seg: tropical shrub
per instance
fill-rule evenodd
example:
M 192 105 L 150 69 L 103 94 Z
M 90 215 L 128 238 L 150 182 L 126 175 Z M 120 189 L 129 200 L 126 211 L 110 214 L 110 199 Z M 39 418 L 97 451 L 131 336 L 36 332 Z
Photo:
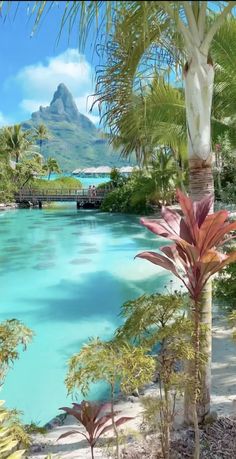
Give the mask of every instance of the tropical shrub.
M 201 398 L 201 382 L 198 377 L 201 372 L 200 357 L 201 357 L 200 346 L 201 337 L 200 318 L 200 302 L 203 289 L 210 277 L 232 262 L 236 260 L 236 251 L 226 255 L 215 249 L 221 246 L 230 238 L 229 233 L 236 230 L 236 222 L 230 223 L 226 223 L 230 213 L 224 210 L 208 215 L 212 205 L 213 197 L 209 196 L 195 203 L 178 189 L 177 194 L 183 216 L 170 209 L 163 207 L 162 212 L 163 219 L 157 220 L 153 220 L 141 219 L 142 224 L 154 233 L 167 239 L 174 241 L 173 245 L 160 248 L 162 254 L 154 252 L 144 252 L 137 255 L 140 258 L 146 259 L 151 262 L 166 269 L 171 272 L 182 281 L 189 293 L 192 301 L 192 309 L 194 328 L 193 336 L 194 356 L 194 376 L 192 396 L 192 408 L 195 431 L 195 458 L 199 458 L 199 434 L 197 408 L 197 403 Z
M 175 189 L 176 183 L 185 181 L 184 174 L 181 175 L 170 151 L 160 147 L 150 159 L 146 169 L 134 171 L 129 178 L 116 180 L 114 189 L 108 194 L 103 202 L 102 207 L 102 211 L 108 211 L 128 213 L 152 212 L 152 206 L 156 206 L 161 207 L 162 204 L 171 204 L 175 199 Z
M 21 449 L 17 451 L 13 452 L 21 443 L 25 448 L 29 446 L 30 442 L 29 438 L 20 422 L 16 410 L 8 410 L 3 407 L 4 402 L 0 400 L 0 457 L 3 459 L 18 459 L 22 458 L 25 451 Z
M 27 327 L 22 323 L 16 319 L 11 319 L 0 323 L 0 384 L 3 384 L 6 374 L 9 368 L 15 360 L 19 358 L 19 346 L 21 346 L 23 350 L 26 350 L 27 346 L 31 341 L 33 337 L 33 332 Z
M 68 374 L 66 378 L 66 385 L 70 393 L 79 388 L 85 397 L 89 391 L 89 385 L 94 382 L 103 381 L 109 385 L 110 392 L 112 423 L 116 440 L 116 445 L 117 457 L 120 458 L 119 445 L 119 437 L 116 425 L 114 421 L 114 412 L 115 390 L 118 385 L 120 389 L 123 393 L 131 393 L 135 390 L 151 381 L 155 370 L 155 364 L 154 359 L 150 356 L 146 355 L 146 349 L 141 347 L 136 347 L 121 339 L 108 342 L 104 342 L 99 339 L 92 339 L 89 343 L 84 345 L 79 353 L 70 358 Z
M 117 186 L 121 186 L 125 180 L 124 179 L 124 178 L 120 172 L 117 168 L 113 168 L 111 171 L 110 175 L 110 179 L 112 186 L 116 188 Z
M 105 198 L 102 203 L 101 207 L 101 211 L 108 212 L 128 212 L 127 208 L 129 207 L 128 202 L 129 204 L 130 192 L 127 187 L 120 187 L 116 189 L 109 192 L 105 197 Z
M 13 180 L 16 186 L 17 191 L 25 187 L 29 187 L 30 185 L 31 187 L 34 182 L 35 176 L 36 174 L 40 175 L 43 171 L 42 160 L 41 156 L 37 154 L 36 154 L 31 158 L 22 158 L 22 160 L 16 164 L 14 174 L 14 178 Z
M 216 298 L 218 299 L 222 308 L 229 312 L 236 310 L 236 263 L 232 263 L 227 266 L 223 271 L 219 273 L 217 277 L 214 281 L 214 290 Z M 234 249 L 229 249 L 232 250 Z
M 176 400 L 178 396 L 182 395 L 185 388 L 190 382 L 188 377 L 185 372 L 184 362 L 193 360 L 194 356 L 194 351 L 190 338 L 193 328 L 191 321 L 185 317 L 185 303 L 186 295 L 176 292 L 165 294 L 144 295 L 137 299 L 125 303 L 122 308 L 122 315 L 125 319 L 124 324 L 118 329 L 117 333 L 118 337 L 122 337 L 130 340 L 149 348 L 150 352 L 155 352 L 156 369 L 155 378 L 157 385 L 157 396 L 145 397 L 141 399 L 144 409 L 143 415 L 144 423 L 149 429 L 154 430 L 158 429 L 160 432 L 162 454 L 165 459 L 169 459 L 170 439 L 170 433 L 174 420 L 176 414 L 175 410 Z
M 114 189 L 108 193 L 103 202 L 101 208 L 102 211 L 110 212 L 135 213 L 133 214 L 144 213 L 152 213 L 151 203 L 152 204 L 158 203 L 160 196 L 159 192 L 155 190 L 155 183 L 151 178 L 140 173 L 134 172 L 123 184 Z
M 73 403 L 73 408 L 66 407 L 60 408 L 62 410 L 76 418 L 77 421 L 83 425 L 86 431 L 86 435 L 85 433 L 75 429 L 67 432 L 61 435 L 58 440 L 74 434 L 80 434 L 85 437 L 89 444 L 91 449 L 91 458 L 94 459 L 94 448 L 99 438 L 105 433 L 113 428 L 113 423 L 115 424 L 116 428 L 133 418 L 128 417 L 121 417 L 117 420 L 113 420 L 113 417 L 120 413 L 118 412 L 111 413 L 111 403 L 98 403 L 86 401 L 82 401 L 81 404 Z
M 186 302 L 186 296 L 177 291 L 173 291 L 166 294 L 155 293 L 150 295 L 145 294 L 133 300 L 129 300 L 122 305 L 120 316 L 124 319 L 124 323 L 116 330 L 116 337 L 133 342 L 137 345 L 140 345 L 156 351 L 156 348 L 160 349 L 161 343 L 160 328 L 163 324 L 173 328 L 172 329 L 173 335 L 176 324 L 180 327 L 186 320 L 185 314 Z
M 222 135 L 218 136 L 217 141 L 215 145 L 215 164 L 214 171 L 215 187 L 216 197 L 225 203 L 236 203 L 236 152 L 231 143 L 229 139 L 229 133 L 225 133 Z
M 10 165 L 9 161 L 5 158 L 1 158 L 0 165 L 0 202 L 2 203 L 13 202 L 14 200 L 14 192 L 16 191 L 16 187 L 14 181 L 14 173 L 13 169 Z

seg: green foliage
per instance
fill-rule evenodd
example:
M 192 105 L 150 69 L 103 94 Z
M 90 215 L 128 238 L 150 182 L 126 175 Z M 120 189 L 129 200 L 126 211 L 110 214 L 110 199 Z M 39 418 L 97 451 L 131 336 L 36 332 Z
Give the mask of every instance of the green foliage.
M 29 154 L 36 153 L 36 150 L 32 147 L 35 145 L 34 138 L 34 134 L 31 129 L 27 130 L 23 130 L 20 124 L 17 125 L 5 127 L 1 129 L 0 136 L 0 147 L 1 151 L 11 159 L 18 163 L 21 157 Z
M 144 213 L 151 212 L 151 208 L 147 204 L 147 194 L 153 186 L 148 178 L 140 178 L 137 174 L 132 174 L 132 176 L 122 185 L 114 189 L 108 193 L 103 201 L 101 206 L 101 210 L 107 212 L 139 213 L 143 212 Z
M 143 419 L 142 428 L 146 431 L 155 432 L 160 429 L 159 428 L 159 424 L 160 402 L 160 397 L 154 396 L 146 396 L 141 398 L 141 404 L 143 409 L 142 411 L 142 415 Z
M 32 188 L 40 190 L 45 190 L 51 189 L 49 190 L 58 189 L 62 190 L 65 189 L 79 189 L 83 188 L 81 182 L 77 179 L 73 177 L 61 177 L 54 180 L 49 180 L 51 181 L 36 178 L 32 184 Z
M 225 120 L 225 123 L 234 129 L 230 129 L 230 140 L 235 144 L 235 115 L 236 93 L 236 86 L 234 77 L 236 69 L 235 49 L 236 31 L 236 25 L 235 16 L 229 15 L 220 28 L 214 39 L 212 46 L 212 56 L 216 66 L 216 71 L 214 89 L 215 96 L 214 97 L 213 114 L 221 120 Z
M 229 133 L 225 133 L 217 137 L 217 142 L 215 145 L 215 154 L 216 158 L 214 171 L 216 196 L 225 203 L 236 203 L 236 152 L 231 143 L 229 137 Z
M 171 204 L 174 200 L 176 183 L 178 182 L 179 177 L 176 165 L 172 156 L 169 152 L 159 149 L 154 156 L 150 167 L 146 171 L 146 169 L 133 172 L 130 177 L 118 183 L 114 189 L 108 193 L 103 202 L 101 208 L 102 211 L 107 211 L 129 213 L 152 213 L 152 205 L 159 206 L 159 207 L 163 204 Z
M 165 332 L 169 331 L 171 335 L 175 335 L 176 329 L 180 328 L 182 329 L 191 324 L 185 317 L 184 310 L 186 306 L 187 297 L 178 292 L 174 292 L 169 294 L 161 294 L 157 293 L 150 295 L 144 295 L 134 300 L 129 301 L 123 304 L 121 310 L 121 315 L 125 320 L 124 324 L 117 330 L 117 337 L 121 337 L 129 340 L 133 340 L 137 343 L 142 343 L 150 348 L 161 342 L 163 339 L 163 331 L 161 327 L 165 324 Z
M 46 435 L 48 431 L 46 427 L 44 427 L 40 426 L 33 422 L 29 423 L 31 424 L 26 424 L 24 427 L 27 434 L 31 435 L 33 434 L 37 434 Z
M 156 356 L 156 374 L 158 385 L 158 397 L 153 398 L 143 399 L 144 413 L 144 420 L 147 425 L 148 429 L 154 430 L 158 427 L 161 433 L 161 439 L 162 453 L 164 458 L 169 457 L 170 428 L 173 423 L 175 415 L 175 405 L 177 396 L 183 393 L 184 389 L 189 385 L 190 381 L 184 370 L 184 362 L 194 360 L 194 349 L 190 342 L 190 337 L 193 331 L 193 324 L 185 316 L 184 310 L 186 297 L 177 292 L 173 292 L 166 295 L 160 294 L 144 295 L 137 299 L 127 302 L 123 305 L 121 313 L 125 320 L 124 324 L 117 330 L 117 337 L 125 338 L 147 347 L 151 350 L 158 348 Z
M 29 158 L 24 158 L 18 163 L 16 165 L 14 173 L 14 178 L 13 178 L 15 185 L 17 191 L 22 188 L 33 184 L 35 176 L 43 173 L 43 168 L 42 159 L 40 155 L 36 154 L 32 158 L 28 159 Z
M 27 448 L 30 444 L 29 438 L 19 420 L 17 412 L 14 410 L 8 410 L 3 407 L 4 402 L 0 400 L 0 457 L 3 459 L 18 459 L 22 458 L 25 451 L 21 449 L 13 452 L 20 445 Z
M 3 384 L 6 374 L 9 368 L 19 356 L 19 346 L 21 346 L 23 350 L 26 350 L 27 346 L 31 341 L 33 336 L 33 332 L 27 327 L 19 321 L 15 319 L 7 320 L 1 323 L 0 324 L 0 384 Z
M 35 138 L 38 140 L 40 148 L 40 154 L 41 152 L 44 139 L 45 140 L 49 140 L 50 138 L 50 136 L 46 126 L 42 123 L 40 124 L 34 128 L 35 134 Z
M 232 339 L 233 338 L 236 342 L 236 311 L 234 310 L 235 311 L 231 311 L 228 315 L 228 322 L 231 327 L 233 327 Z
M 46 162 L 43 167 L 43 170 L 47 172 L 48 174 L 48 180 L 50 180 L 51 173 L 59 173 L 61 172 L 60 169 L 58 162 L 54 158 L 50 157 L 48 158 L 47 158 Z
M 122 175 L 117 168 L 113 168 L 111 171 L 110 176 L 111 185 L 115 188 L 122 185 L 125 180 L 124 179 Z
M 5 203 L 12 202 L 14 199 L 14 193 L 16 190 L 16 186 L 14 182 L 14 171 L 9 162 L 9 160 L 3 157 L 0 161 L 0 201 L 1 203 Z
M 114 388 L 115 384 L 119 383 L 121 391 L 125 393 L 130 393 L 136 389 L 143 386 L 151 380 L 153 376 L 155 368 L 154 359 L 150 356 L 146 355 L 146 349 L 141 347 L 136 347 L 124 341 L 104 342 L 99 339 L 91 339 L 89 343 L 84 345 L 79 353 L 72 356 L 69 362 L 69 367 L 68 374 L 66 378 L 66 385 L 69 392 L 79 389 L 85 397 L 88 393 L 90 384 L 99 381 L 104 381 Z
M 228 311 L 232 311 L 236 310 L 236 263 L 231 263 L 233 264 L 228 265 L 224 270 L 219 273 L 217 277 L 214 281 L 214 291 L 216 298 L 220 301 L 221 307 Z

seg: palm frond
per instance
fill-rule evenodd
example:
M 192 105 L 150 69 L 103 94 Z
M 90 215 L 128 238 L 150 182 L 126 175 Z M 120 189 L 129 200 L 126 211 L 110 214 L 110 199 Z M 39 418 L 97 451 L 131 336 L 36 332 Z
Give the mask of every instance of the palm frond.
M 229 18 L 220 29 L 213 42 L 212 53 L 216 67 L 216 72 L 214 93 L 214 101 L 213 105 L 214 115 L 218 118 L 229 117 L 235 114 L 236 98 L 236 78 L 235 80 L 236 68 L 236 18 Z

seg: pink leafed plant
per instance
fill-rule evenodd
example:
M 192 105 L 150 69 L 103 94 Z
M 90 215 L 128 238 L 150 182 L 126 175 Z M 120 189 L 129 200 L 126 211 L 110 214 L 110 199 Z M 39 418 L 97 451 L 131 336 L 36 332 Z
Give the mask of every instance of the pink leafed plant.
M 197 404 L 200 386 L 199 376 L 200 372 L 200 348 L 201 306 L 200 301 L 203 290 L 210 277 L 232 262 L 236 260 L 236 251 L 232 252 L 228 255 L 224 254 L 218 250 L 225 242 L 236 236 L 229 233 L 236 230 L 236 222 L 228 222 L 229 213 L 225 210 L 221 210 L 213 214 L 209 214 L 213 200 L 212 196 L 206 197 L 200 201 L 194 202 L 179 190 L 177 190 L 177 196 L 181 209 L 183 215 L 167 207 L 162 207 L 162 219 L 157 220 L 141 219 L 141 223 L 151 231 L 157 235 L 173 241 L 173 245 L 168 245 L 160 248 L 161 253 L 151 252 L 149 251 L 138 254 L 137 257 L 145 259 L 171 272 L 182 281 L 188 291 L 193 302 L 192 313 L 193 311 L 194 335 L 194 382 L 192 394 L 192 412 L 195 431 L 195 446 L 194 459 L 199 459 L 200 455 L 200 440 L 198 423 Z
M 111 407 L 111 403 L 98 403 L 87 401 L 82 401 L 81 404 L 73 403 L 73 408 L 65 407 L 59 408 L 62 410 L 76 418 L 76 420 L 84 426 L 86 433 L 76 429 L 68 431 L 60 436 L 57 440 L 76 434 L 80 434 L 85 437 L 88 442 L 90 446 L 91 452 L 91 458 L 94 459 L 94 448 L 99 438 L 105 433 L 115 427 L 118 427 L 123 424 L 134 418 L 131 417 L 121 417 L 115 421 L 113 416 L 116 416 L 121 412 L 117 411 L 112 414 Z
M 227 222 L 230 213 L 224 209 L 212 214 L 209 214 L 212 203 L 213 197 L 211 196 L 205 198 L 200 201 L 194 202 L 178 189 L 177 196 L 183 215 L 167 207 L 162 206 L 162 219 L 152 220 L 142 218 L 141 223 L 151 231 L 157 235 L 173 241 L 174 244 L 159 248 L 163 254 L 148 251 L 138 254 L 137 257 L 145 259 L 171 272 L 180 279 L 188 290 L 192 299 L 198 301 L 203 288 L 210 277 L 217 272 L 230 263 L 236 260 L 236 251 L 226 255 L 216 250 L 233 237 L 229 233 L 236 230 L 236 222 Z

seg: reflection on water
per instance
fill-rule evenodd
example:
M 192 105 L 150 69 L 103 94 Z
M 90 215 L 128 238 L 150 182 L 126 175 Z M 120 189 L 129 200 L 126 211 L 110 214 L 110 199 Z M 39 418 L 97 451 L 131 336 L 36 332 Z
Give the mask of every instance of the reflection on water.
M 19 210 L 0 213 L 0 276 L 1 304 L 0 321 L 9 318 L 17 318 L 23 321 L 35 331 L 36 335 L 33 343 L 21 357 L 9 374 L 1 396 L 5 399 L 9 407 L 14 407 L 25 412 L 25 420 L 44 423 L 58 413 L 58 407 L 71 402 L 67 398 L 64 382 L 67 360 L 72 353 L 77 352 L 82 344 L 92 335 L 108 339 L 121 320 L 118 316 L 120 306 L 123 302 L 149 291 L 155 291 L 163 286 L 167 279 L 167 274 L 144 260 L 133 258 L 140 251 L 148 249 L 154 250 L 163 243 L 142 227 L 136 217 L 103 214 L 95 211 L 76 211 L 74 205 L 65 209 Z M 103 397 L 105 388 L 102 384 L 93 387 L 90 396 L 94 398 Z

